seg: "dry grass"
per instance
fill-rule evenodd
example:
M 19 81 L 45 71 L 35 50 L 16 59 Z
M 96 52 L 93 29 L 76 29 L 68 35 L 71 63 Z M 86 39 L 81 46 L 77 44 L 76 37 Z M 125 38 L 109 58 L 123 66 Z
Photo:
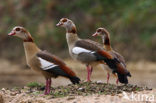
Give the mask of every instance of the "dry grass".
M 24 74 L 29 74 L 27 75 L 31 74 L 36 75 L 36 73 L 32 72 L 30 72 L 26 69 L 23 68 L 23 70 L 22 67 L 22 66 L 18 64 L 17 65 L 13 64 L 12 64 L 6 60 L 2 59 L 4 60 L 0 59 L 0 73 L 1 75 L 6 74 L 20 74 L 17 72 L 21 72 L 21 73 Z M 150 71 L 148 72 L 153 71 L 151 72 L 155 71 L 156 73 L 156 63 L 147 61 L 140 61 L 138 62 L 131 62 L 127 63 L 127 69 L 131 71 Z M 85 72 L 86 70 L 85 64 L 84 66 L 82 63 L 75 61 L 71 59 L 66 59 L 64 60 L 66 64 L 70 67 L 71 67 L 72 71 L 73 69 L 74 71 L 79 73 L 80 72 Z M 101 66 L 96 66 L 98 67 L 94 67 L 94 71 L 99 72 L 101 72 L 102 69 Z M 22 71 L 24 70 L 24 72 L 22 72 L 21 71 L 22 69 Z
M 154 62 L 144 61 L 141 61 L 137 62 L 129 62 L 127 66 L 127 67 L 129 70 L 138 71 L 143 71 L 152 72 L 156 72 L 156 63 Z
M 156 71 L 156 63 L 155 62 L 143 61 L 140 61 L 136 62 L 128 62 L 127 65 L 127 69 L 131 71 L 132 70 L 136 71 L 135 70 L 151 71 Z M 65 59 L 65 61 L 70 67 L 75 69 L 79 71 L 81 71 L 85 69 L 85 65 L 84 65 L 79 62 L 69 59 Z M 102 67 L 98 66 L 94 68 L 99 68 L 102 69 L 100 68 Z
M 4 87 L 8 87 L 10 88 L 15 86 L 19 86 L 21 87 L 25 85 L 30 82 L 39 82 L 44 84 L 45 81 L 43 77 L 39 74 L 35 72 L 32 72 L 29 67 L 25 68 L 26 67 L 19 65 L 22 63 L 16 64 L 12 64 L 6 60 L 2 60 L 0 59 L 0 78 L 1 85 L 0 83 L 0 88 Z M 132 76 L 129 80 L 131 84 L 136 84 L 141 86 L 145 86 L 154 87 L 156 86 L 156 80 L 155 82 L 156 74 L 155 76 L 156 71 L 155 66 L 156 68 L 156 64 L 151 62 L 141 61 L 140 62 L 132 63 L 134 62 L 127 63 L 127 67 L 130 71 L 132 75 Z M 86 80 L 86 76 L 87 74 L 85 65 L 70 59 L 65 59 L 66 64 L 81 78 L 81 80 Z M 101 80 L 102 82 L 106 82 L 107 72 L 100 67 L 102 66 L 96 66 L 98 67 L 94 67 L 93 72 L 91 79 L 92 81 L 96 81 Z M 71 82 L 67 79 L 61 78 L 56 78 L 58 79 L 53 79 L 53 84 L 51 85 L 55 87 L 61 85 L 66 85 L 70 83 Z M 115 84 L 115 77 L 114 79 L 112 75 L 109 82 Z M 25 63 L 24 61 L 23 63 Z

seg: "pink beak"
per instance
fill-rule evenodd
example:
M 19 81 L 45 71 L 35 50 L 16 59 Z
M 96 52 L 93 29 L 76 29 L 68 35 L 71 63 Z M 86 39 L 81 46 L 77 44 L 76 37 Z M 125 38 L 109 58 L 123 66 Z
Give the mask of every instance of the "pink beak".
M 13 32 L 11 32 L 7 35 L 12 36 L 16 34 L 16 33 L 12 31 Z
M 60 26 L 63 25 L 63 24 L 59 22 L 60 23 L 56 24 L 56 26 Z
M 98 33 L 94 33 L 92 36 L 94 37 L 98 35 Z

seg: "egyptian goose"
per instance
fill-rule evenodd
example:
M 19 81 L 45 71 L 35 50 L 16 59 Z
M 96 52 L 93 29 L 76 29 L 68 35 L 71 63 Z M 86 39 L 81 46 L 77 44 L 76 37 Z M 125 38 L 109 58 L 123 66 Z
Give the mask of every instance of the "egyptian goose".
M 65 28 L 66 30 L 66 36 L 67 42 L 69 49 L 69 53 L 73 59 L 77 60 L 83 63 L 87 66 L 87 73 L 88 71 L 87 77 L 87 81 L 90 81 L 90 77 L 92 72 L 92 67 L 95 65 L 103 63 L 103 64 L 106 63 L 113 71 L 113 73 L 117 73 L 119 78 L 119 82 L 127 84 L 128 83 L 127 76 L 130 76 L 130 73 L 126 70 L 124 70 L 121 63 L 110 53 L 104 50 L 104 49 L 99 43 L 86 39 L 81 39 L 78 37 L 75 24 L 70 20 L 66 18 L 62 18 L 56 26 L 60 26 Z
M 46 80 L 45 95 L 50 93 L 51 81 L 51 79 L 52 77 L 57 78 L 58 76 L 62 76 L 68 78 L 73 84 L 78 83 L 79 83 L 80 80 L 72 70 L 68 67 L 67 66 L 62 60 L 55 56 L 51 54 L 46 51 L 44 51 L 40 50 L 37 46 L 33 41 L 33 39 L 30 33 L 24 28 L 20 26 L 17 26 L 12 29 L 12 31 L 7 35 L 12 36 L 16 36 L 22 39 L 23 39 L 23 43 L 26 57 L 27 65 L 33 69 L 35 71 L 39 72 L 44 76 Z
M 114 55 L 114 57 L 118 58 L 117 59 L 120 63 L 121 65 L 122 63 L 122 67 L 123 67 L 125 71 L 127 71 L 126 68 L 126 64 L 124 59 L 123 56 L 113 50 L 110 43 L 110 35 L 108 31 L 104 28 L 98 28 L 94 34 L 91 36 L 101 36 L 103 44 L 104 49 L 108 51 L 108 52 L 112 52 L 110 53 Z M 111 70 L 113 69 L 109 68 L 109 71 L 107 75 L 107 82 L 109 81 L 110 73 L 109 75 L 110 70 L 113 71 Z M 118 79 L 117 77 L 116 84 L 118 84 Z

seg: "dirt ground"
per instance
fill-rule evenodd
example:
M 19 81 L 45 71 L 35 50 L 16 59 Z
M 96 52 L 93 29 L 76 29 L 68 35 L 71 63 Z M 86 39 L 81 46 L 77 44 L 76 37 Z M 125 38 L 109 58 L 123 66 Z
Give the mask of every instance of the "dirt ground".
M 136 95 L 134 99 L 131 98 L 132 93 L 127 93 L 127 96 L 130 98 L 125 98 L 125 95 L 123 93 L 116 95 L 101 95 L 95 94 L 87 96 L 70 96 L 59 98 L 51 98 L 51 96 L 37 95 L 28 95 L 25 93 L 16 94 L 12 94 L 9 90 L 1 90 L 0 93 L 0 103 L 156 103 L 156 89 L 155 89 L 151 91 L 147 91 L 137 92 L 134 94 Z M 142 99 L 137 96 L 141 95 L 143 94 L 147 95 L 150 97 L 146 99 L 145 97 Z M 154 98 L 152 98 L 152 96 L 149 95 L 154 95 Z M 149 99 L 150 98 L 152 99 Z
M 135 102 L 131 100 L 123 99 L 123 95 L 122 93 L 117 95 L 100 95 L 96 94 L 85 96 L 69 96 L 61 98 L 56 98 L 54 99 L 49 96 L 37 95 L 33 95 L 31 96 L 24 93 L 16 94 L 16 95 L 11 93 L 7 88 L 22 87 L 26 85 L 31 82 L 36 82 L 43 83 L 44 85 L 45 81 L 44 79 L 41 75 L 34 72 L 28 68 L 24 68 L 24 66 L 13 64 L 12 64 L 6 60 L 0 60 L 0 89 L 1 87 L 0 94 L 0 103 L 105 103 L 135 103 Z M 143 61 L 139 61 L 141 62 L 133 63 L 128 63 L 127 67 L 130 71 L 133 77 L 129 78 L 129 83 L 132 84 L 140 86 L 145 86 L 153 88 L 156 88 L 156 67 L 156 63 L 149 62 Z M 83 80 L 87 79 L 86 78 L 86 73 L 85 66 L 81 64 L 67 59 L 66 62 L 77 74 Z M 96 81 L 101 80 L 102 82 L 106 82 L 106 71 L 102 69 L 99 67 L 93 69 L 92 80 L 92 81 Z M 70 84 L 70 81 L 66 79 L 60 77 L 52 80 L 52 87 L 54 87 L 62 85 L 66 85 Z M 156 99 L 156 89 L 151 90 L 153 91 L 147 91 L 137 92 L 137 94 L 144 94 L 142 93 L 149 94 L 154 94 L 155 96 L 155 101 Z M 115 83 L 115 80 L 113 76 L 111 76 L 110 81 L 110 83 Z M 5 87 L 5 93 L 4 90 L 3 90 Z M 128 94 L 131 95 L 131 93 Z M 156 101 L 155 102 L 152 103 L 156 103 Z

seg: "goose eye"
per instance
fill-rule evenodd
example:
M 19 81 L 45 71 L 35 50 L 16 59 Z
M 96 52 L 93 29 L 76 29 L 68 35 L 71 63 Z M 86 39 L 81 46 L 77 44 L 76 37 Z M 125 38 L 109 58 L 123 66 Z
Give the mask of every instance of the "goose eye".
M 67 19 L 63 19 L 62 22 L 67 22 Z
M 97 32 L 101 32 L 101 29 L 98 29 Z
M 20 31 L 20 28 L 17 28 L 14 30 L 19 31 Z

